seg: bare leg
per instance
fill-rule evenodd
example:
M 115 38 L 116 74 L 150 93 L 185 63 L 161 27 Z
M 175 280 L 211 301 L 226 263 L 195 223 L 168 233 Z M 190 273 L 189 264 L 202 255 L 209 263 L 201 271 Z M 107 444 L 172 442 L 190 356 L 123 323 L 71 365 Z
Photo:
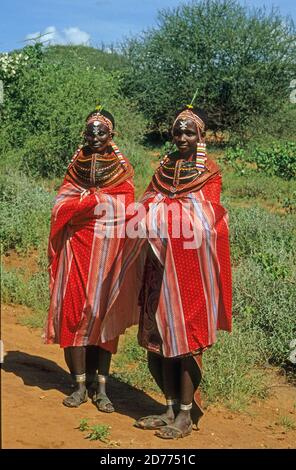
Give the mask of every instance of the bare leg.
M 96 394 L 94 396 L 93 401 L 96 405 L 99 410 L 105 412 L 110 413 L 114 411 L 114 408 L 111 402 L 106 393 L 106 384 L 108 379 L 109 373 L 112 354 L 108 351 L 102 348 L 98 348 L 98 381 Z
M 66 347 L 68 348 L 64 348 L 64 355 L 65 361 L 68 367 L 69 371 L 72 376 L 74 375 L 74 370 L 72 361 L 71 348 L 72 347 Z
M 83 347 L 70 347 L 66 349 L 68 350 L 65 356 L 67 362 L 67 359 L 72 368 L 72 373 L 74 374 L 76 383 L 76 390 L 68 397 L 63 400 L 63 405 L 70 407 L 77 407 L 81 404 L 88 400 L 87 398 L 85 382 L 86 378 L 85 374 L 86 368 L 86 348 L 82 346 Z
M 181 387 L 180 406 L 180 410 L 173 424 L 182 431 L 186 431 L 192 424 L 191 419 L 191 410 L 190 405 L 192 405 L 193 398 L 194 394 L 193 373 L 194 375 L 193 366 L 194 366 L 193 362 L 192 357 L 186 357 L 181 360 Z
M 174 409 L 177 404 L 177 398 L 178 394 L 176 385 L 178 377 L 179 361 L 175 359 L 171 359 L 161 358 L 155 354 L 148 352 L 148 361 L 149 369 L 155 377 L 160 376 L 158 385 L 163 389 L 166 400 L 167 407 L 165 413 L 158 415 L 152 415 L 141 418 L 135 422 L 135 426 L 144 429 L 157 429 L 173 422 L 175 418 L 175 414 Z
M 89 396 L 92 398 L 97 388 L 97 373 L 99 362 L 99 352 L 100 348 L 97 346 L 91 345 L 86 347 L 86 388 L 87 386 Z
M 173 421 L 175 417 L 174 408 L 176 409 L 177 403 L 178 402 L 177 397 L 178 397 L 177 382 L 178 377 L 177 376 L 179 369 L 179 361 L 175 359 L 162 358 L 162 362 L 163 384 L 164 392 L 167 403 L 167 409 L 164 415 L 167 416 L 169 421 Z
M 186 357 L 181 360 L 181 370 L 180 381 L 181 385 L 180 396 L 180 409 L 172 426 L 168 426 L 155 433 L 160 437 L 170 439 L 172 439 L 185 436 L 191 433 L 192 427 L 191 414 L 191 410 L 195 389 L 200 384 L 195 382 L 193 378 L 196 378 L 196 371 L 194 361 L 192 357 Z M 199 379 L 199 383 L 201 379 L 200 375 Z

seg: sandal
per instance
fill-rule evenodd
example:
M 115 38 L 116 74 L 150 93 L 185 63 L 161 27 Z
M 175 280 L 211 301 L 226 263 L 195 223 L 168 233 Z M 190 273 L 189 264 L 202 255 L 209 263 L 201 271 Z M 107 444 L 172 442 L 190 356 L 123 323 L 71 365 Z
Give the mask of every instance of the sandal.
M 171 425 L 166 425 L 168 426 L 163 427 L 158 431 L 154 434 L 158 437 L 165 439 L 176 439 L 183 438 L 191 434 L 192 430 L 192 425 L 191 423 L 187 430 L 183 431 L 175 426 Z
M 165 416 L 155 415 L 151 415 L 149 416 L 143 417 L 137 420 L 134 424 L 135 427 L 146 430 L 155 430 L 168 425 L 172 423 L 174 420 L 173 418 L 169 418 Z
M 115 411 L 115 410 L 112 403 L 106 395 L 102 393 L 98 393 L 100 394 L 94 394 L 93 398 L 92 400 L 95 405 L 99 411 L 107 413 L 111 413 Z
M 78 407 L 83 403 L 87 402 L 87 392 L 86 390 L 82 396 L 81 393 L 81 392 L 77 390 L 63 400 L 63 404 L 68 407 Z

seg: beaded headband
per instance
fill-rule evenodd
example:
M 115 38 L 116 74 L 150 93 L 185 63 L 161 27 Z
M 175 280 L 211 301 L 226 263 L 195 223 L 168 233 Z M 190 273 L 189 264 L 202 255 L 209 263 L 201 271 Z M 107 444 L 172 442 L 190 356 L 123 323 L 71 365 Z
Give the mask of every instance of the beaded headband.
M 201 118 L 195 114 L 194 113 L 191 109 L 187 109 L 183 111 L 177 116 L 177 117 L 174 122 L 172 128 L 174 128 L 177 122 L 183 119 L 190 119 L 196 124 L 197 128 L 197 129 L 201 129 L 203 132 L 205 128 L 205 124 Z
M 108 127 L 110 133 L 112 133 L 113 129 L 113 125 L 111 121 L 106 117 L 104 116 L 98 111 L 89 118 L 86 122 L 87 125 L 94 123 L 95 125 L 96 121 L 98 123 L 100 122 L 104 124 Z

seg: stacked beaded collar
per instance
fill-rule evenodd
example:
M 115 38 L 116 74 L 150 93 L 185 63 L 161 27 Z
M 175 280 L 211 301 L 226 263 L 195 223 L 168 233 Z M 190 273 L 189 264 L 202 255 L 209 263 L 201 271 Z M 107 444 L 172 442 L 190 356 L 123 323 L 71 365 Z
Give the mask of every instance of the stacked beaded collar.
M 114 142 L 111 141 L 109 151 L 103 155 L 96 153 L 89 153 L 86 148 L 78 148 L 73 157 L 67 170 L 66 179 L 72 179 L 81 186 L 89 188 L 91 187 L 102 188 L 120 183 L 133 175 L 133 171 L 131 165 L 126 160 Z
M 207 158 L 205 152 L 207 146 L 203 143 L 198 143 L 196 155 L 194 161 L 190 161 L 182 159 L 174 160 L 170 155 L 166 155 L 155 172 L 152 179 L 152 185 L 154 189 L 167 195 L 171 198 L 180 196 L 195 190 L 198 185 L 201 176 L 208 171 L 206 164 Z

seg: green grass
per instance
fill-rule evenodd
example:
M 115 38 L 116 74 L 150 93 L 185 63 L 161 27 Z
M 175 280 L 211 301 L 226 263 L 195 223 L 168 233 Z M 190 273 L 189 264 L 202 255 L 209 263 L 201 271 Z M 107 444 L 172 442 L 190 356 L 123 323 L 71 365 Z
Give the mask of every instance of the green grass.
M 275 424 L 284 427 L 286 431 L 296 430 L 296 422 L 291 417 L 284 415 L 282 416 L 280 416 L 278 420 Z
M 119 380 L 142 390 L 160 393 L 160 390 L 151 378 L 151 375 L 147 366 L 147 358 L 146 351 L 138 345 L 135 329 L 131 329 L 126 334 L 122 344 L 117 355 L 113 356 L 112 365 L 112 373 L 113 377 Z
M 28 317 L 22 318 L 20 323 L 30 327 L 42 327 L 48 310 L 49 302 L 48 275 L 46 271 L 39 271 L 35 273 L 28 279 L 23 270 L 19 269 L 16 269 L 8 271 L 3 268 L 1 281 L 2 293 L 2 300 L 4 303 L 25 305 L 32 309 L 32 314 Z
M 207 351 L 203 354 L 203 375 L 202 388 L 206 402 L 211 403 L 220 402 L 232 409 L 244 409 L 248 404 L 252 398 L 263 398 L 267 396 L 267 386 L 264 376 L 264 372 L 261 366 L 265 356 L 264 349 L 265 338 L 260 331 L 250 328 L 243 329 L 235 320 L 232 335 L 222 331 L 218 335 L 218 341 Z
M 101 424 L 97 424 L 90 426 L 87 418 L 82 418 L 77 428 L 75 428 L 79 430 L 82 432 L 88 432 L 84 439 L 88 439 L 92 441 L 95 440 L 99 440 L 104 443 L 110 443 L 109 437 L 110 435 L 111 428 L 109 425 Z
M 280 211 L 284 209 L 282 212 L 290 213 L 295 211 L 295 198 L 294 194 L 296 190 L 296 181 L 292 180 L 288 181 L 275 176 L 268 176 L 264 174 L 252 172 L 252 175 L 239 175 L 228 169 L 227 165 L 223 164 L 223 199 L 226 199 L 231 205 L 235 205 L 239 203 L 243 203 L 247 206 L 260 205 L 265 208 Z
M 0 189 L 2 201 L 0 219 L 0 235 L 3 252 L 13 249 L 19 252 L 26 252 L 33 247 L 40 247 L 48 236 L 50 217 L 50 211 L 54 199 L 54 195 L 52 191 L 48 191 L 42 181 L 39 182 L 27 177 L 20 172 L 8 170 L 0 176 Z
M 98 424 L 92 426 L 88 428 L 89 433 L 85 438 L 90 440 L 91 441 L 95 440 L 99 440 L 104 443 L 108 443 L 110 434 L 111 427 L 107 425 L 103 424 Z

